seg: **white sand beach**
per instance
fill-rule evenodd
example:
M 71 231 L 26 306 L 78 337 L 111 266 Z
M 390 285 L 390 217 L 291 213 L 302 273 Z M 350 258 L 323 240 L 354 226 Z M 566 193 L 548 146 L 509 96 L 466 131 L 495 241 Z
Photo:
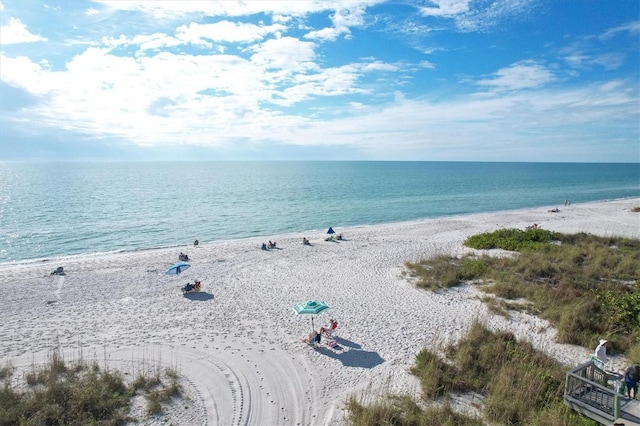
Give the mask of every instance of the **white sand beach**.
M 22 368 L 42 362 L 53 348 L 60 348 L 66 359 L 96 359 L 103 365 L 134 373 L 151 365 L 174 367 L 183 379 L 185 399 L 169 406 L 161 417 L 144 418 L 143 424 L 218 425 L 341 425 L 346 423 L 345 402 L 350 395 L 365 392 L 370 396 L 384 392 L 419 394 L 418 381 L 407 371 L 423 347 L 437 348 L 455 341 L 477 317 L 491 328 L 508 330 L 570 367 L 587 360 L 592 349 L 554 343 L 554 331 L 545 321 L 517 312 L 510 319 L 492 315 L 478 298 L 478 291 L 469 285 L 435 293 L 418 289 L 402 274 L 404 263 L 439 254 L 459 255 L 471 250 L 461 244 L 470 235 L 502 228 L 523 228 L 536 222 L 544 229 L 570 233 L 585 232 L 597 235 L 640 238 L 640 214 L 630 210 L 640 205 L 640 199 L 563 206 L 558 213 L 547 212 L 551 207 L 352 228 L 333 227 L 346 240 L 326 243 L 326 230 L 213 243 L 203 241 L 196 247 L 189 244 L 176 248 L 76 258 L 0 268 L 0 363 Z M 316 329 L 333 317 L 339 322 L 337 346 L 315 348 L 300 341 L 311 331 L 310 317 L 295 315 L 292 306 L 309 299 L 325 301 L 331 308 L 315 317 Z M 163 274 L 182 251 L 189 255 L 191 267 L 178 277 Z M 184 297 L 179 289 L 196 278 L 202 281 L 202 293 Z M 260 250 L 260 243 L 275 239 L 277 249 Z M 50 276 L 55 267 L 63 265 L 66 275 Z M 613 358 L 612 368 L 623 368 L 624 359 Z M 302 236 L 310 239 L 312 246 L 301 245 Z

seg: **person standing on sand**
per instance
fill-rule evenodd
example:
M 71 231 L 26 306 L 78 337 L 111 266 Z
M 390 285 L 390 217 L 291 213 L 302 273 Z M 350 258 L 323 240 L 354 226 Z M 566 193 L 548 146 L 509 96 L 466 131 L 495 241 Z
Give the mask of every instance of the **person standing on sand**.
M 625 381 L 627 397 L 630 399 L 636 399 L 637 392 L 638 388 L 638 380 L 640 380 L 640 365 L 635 364 L 631 366 L 626 370 L 624 380 Z M 633 391 L 633 398 L 631 395 L 631 391 Z
M 604 364 L 606 364 L 608 359 L 606 354 L 607 352 L 607 347 L 608 341 L 605 339 L 600 339 L 599 344 L 596 348 L 594 353 L 595 357 L 599 359 Z

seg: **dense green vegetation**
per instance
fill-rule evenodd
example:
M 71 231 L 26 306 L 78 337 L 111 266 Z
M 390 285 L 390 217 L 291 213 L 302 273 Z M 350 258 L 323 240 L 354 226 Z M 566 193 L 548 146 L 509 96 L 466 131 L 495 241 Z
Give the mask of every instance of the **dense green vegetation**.
M 483 284 L 483 290 L 507 301 L 525 299 L 526 303 L 512 303 L 505 306 L 510 309 L 525 309 L 550 321 L 559 330 L 558 338 L 561 343 L 579 344 L 589 348 L 602 337 L 606 337 L 617 351 L 624 352 L 636 362 L 640 362 L 637 356 L 640 350 L 640 241 L 623 238 L 601 237 L 585 234 L 566 235 L 539 229 L 529 230 L 506 229 L 470 237 L 465 243 L 469 247 L 480 249 L 494 248 L 517 250 L 519 254 L 511 256 L 467 256 L 460 258 L 442 256 L 406 265 L 421 287 L 434 289 L 453 286 L 469 280 Z
M 171 397 L 180 395 L 181 391 L 176 371 L 167 370 L 163 376 L 159 371 L 150 376 L 140 374 L 131 385 L 127 385 L 120 373 L 101 370 L 97 363 L 88 364 L 83 362 L 78 362 L 68 365 L 57 352 L 53 352 L 49 363 L 41 367 L 34 367 L 26 373 L 24 386 L 16 387 L 11 382 L 13 369 L 8 365 L 0 369 L 0 379 L 4 382 L 0 390 L 0 425 L 118 425 L 137 420 L 129 416 L 130 399 L 137 394 L 145 395 L 147 402 L 147 410 L 151 415 L 161 412 L 161 403 L 167 402 Z
M 533 349 L 530 344 L 517 341 L 511 333 L 493 333 L 476 321 L 466 335 L 458 344 L 445 347 L 446 362 L 426 349 L 418 353 L 412 373 L 420 379 L 423 400 L 419 403 L 407 397 L 391 397 L 382 402 L 366 406 L 351 398 L 348 407 L 353 425 L 450 425 L 473 426 L 487 424 L 523 425 L 596 426 L 596 422 L 583 417 L 566 407 L 562 401 L 565 371 L 556 361 Z M 484 400 L 482 411 L 483 419 L 454 412 L 447 401 L 447 395 L 451 392 L 463 392 L 473 391 L 483 396 Z M 444 399 L 444 403 L 433 403 Z

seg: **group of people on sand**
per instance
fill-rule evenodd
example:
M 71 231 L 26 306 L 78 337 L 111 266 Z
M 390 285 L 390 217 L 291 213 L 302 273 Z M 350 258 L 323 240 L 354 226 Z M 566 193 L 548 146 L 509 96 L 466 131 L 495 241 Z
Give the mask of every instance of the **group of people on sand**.
M 181 252 L 179 255 L 179 260 L 183 261 L 187 261 L 190 260 L 187 254 L 185 254 Z
M 640 365 L 634 364 L 627 368 L 622 379 L 622 381 L 626 389 L 626 396 L 630 399 L 636 399 L 637 395 L 640 378 Z M 605 339 L 601 339 L 593 354 L 604 366 L 608 361 L 607 354 L 607 349 L 610 343 Z
M 263 243 L 262 242 L 261 249 L 264 250 L 274 249 L 276 248 L 276 244 L 275 240 L 273 243 L 270 239 L 267 244 Z
M 269 241 L 268 243 L 262 243 L 261 245 L 261 249 L 263 250 L 267 250 L 276 248 L 276 242 Z M 325 239 L 326 241 L 343 240 L 343 237 L 341 233 L 335 236 L 331 235 Z M 305 245 L 311 246 L 311 243 L 309 239 L 303 236 L 302 240 L 302 244 Z
M 193 291 L 198 292 L 200 291 L 201 287 L 201 282 L 198 280 L 196 280 L 193 285 L 189 282 L 182 288 L 182 292 L 185 294 Z

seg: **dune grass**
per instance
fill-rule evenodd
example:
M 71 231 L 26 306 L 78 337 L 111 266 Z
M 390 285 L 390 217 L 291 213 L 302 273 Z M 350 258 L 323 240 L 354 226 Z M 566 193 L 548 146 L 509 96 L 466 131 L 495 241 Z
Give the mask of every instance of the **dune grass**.
M 477 320 L 457 345 L 450 345 L 444 349 L 445 360 L 426 349 L 422 350 L 416 357 L 416 362 L 411 371 L 420 381 L 422 392 L 422 401 L 414 401 L 407 397 L 388 397 L 384 401 L 365 406 L 352 397 L 347 404 L 352 425 L 482 425 L 486 424 L 523 425 L 594 426 L 598 423 L 581 416 L 564 405 L 562 398 L 565 375 L 565 369 L 553 359 L 535 350 L 529 343 L 517 341 L 511 333 L 492 333 Z M 465 393 L 472 391 L 482 396 L 482 418 L 456 413 L 447 401 L 450 392 Z
M 169 368 L 163 375 L 159 372 L 149 375 L 140 373 L 130 386 L 118 371 L 101 369 L 97 362 L 88 363 L 82 361 L 66 362 L 57 350 L 53 350 L 47 364 L 40 366 L 33 366 L 25 373 L 23 382 L 12 380 L 13 369 L 10 365 L 2 368 L 0 395 L 0 424 L 9 426 L 14 425 L 118 425 L 139 421 L 129 415 L 131 399 L 137 395 L 144 395 L 147 400 L 147 410 L 150 415 L 161 412 L 162 404 L 168 402 L 172 397 L 180 395 L 181 391 L 177 373 Z
M 448 403 L 441 406 L 423 408 L 415 401 L 407 396 L 399 397 L 390 396 L 383 401 L 369 406 L 365 405 L 354 397 L 350 398 L 347 405 L 352 426 L 381 426 L 385 425 L 408 426 L 418 425 L 433 426 L 483 426 L 482 420 L 455 412 Z
M 614 350 L 625 353 L 635 362 L 640 362 L 636 355 L 640 350 L 640 241 L 625 238 L 599 237 L 583 233 L 570 235 L 541 230 L 523 230 L 509 229 L 470 237 L 465 244 L 471 248 L 517 250 L 513 256 L 470 255 L 460 258 L 441 256 L 405 265 L 416 280 L 418 286 L 431 289 L 445 288 L 468 282 L 483 284 L 483 290 L 507 301 L 525 299 L 526 303 L 502 305 L 506 309 L 520 308 L 550 321 L 558 330 L 558 342 L 590 347 L 604 336 L 612 343 Z
M 404 265 L 419 287 L 438 291 L 467 282 L 477 283 L 486 292 L 495 296 L 484 298 L 493 312 L 508 316 L 510 310 L 521 309 L 547 319 L 557 328 L 559 342 L 577 344 L 592 348 L 599 338 L 605 337 L 633 363 L 640 363 L 640 241 L 623 238 L 603 238 L 585 234 L 566 235 L 539 229 L 526 230 L 507 229 L 473 236 L 465 241 L 465 245 L 481 250 L 500 249 L 512 251 L 499 256 L 473 255 L 461 257 L 440 256 Z M 447 362 L 425 348 L 420 352 L 411 371 L 420 380 L 423 401 L 413 401 L 409 398 L 388 397 L 386 401 L 364 405 L 352 398 L 348 403 L 351 423 L 355 425 L 459 425 L 496 424 L 546 426 L 594 426 L 599 424 L 576 413 L 563 404 L 562 397 L 566 368 L 547 356 L 534 350 L 530 344 L 517 341 L 511 333 L 493 333 L 476 321 L 459 342 L 444 349 Z M 453 413 L 446 401 L 451 392 L 465 393 L 471 391 L 483 396 L 482 419 Z

